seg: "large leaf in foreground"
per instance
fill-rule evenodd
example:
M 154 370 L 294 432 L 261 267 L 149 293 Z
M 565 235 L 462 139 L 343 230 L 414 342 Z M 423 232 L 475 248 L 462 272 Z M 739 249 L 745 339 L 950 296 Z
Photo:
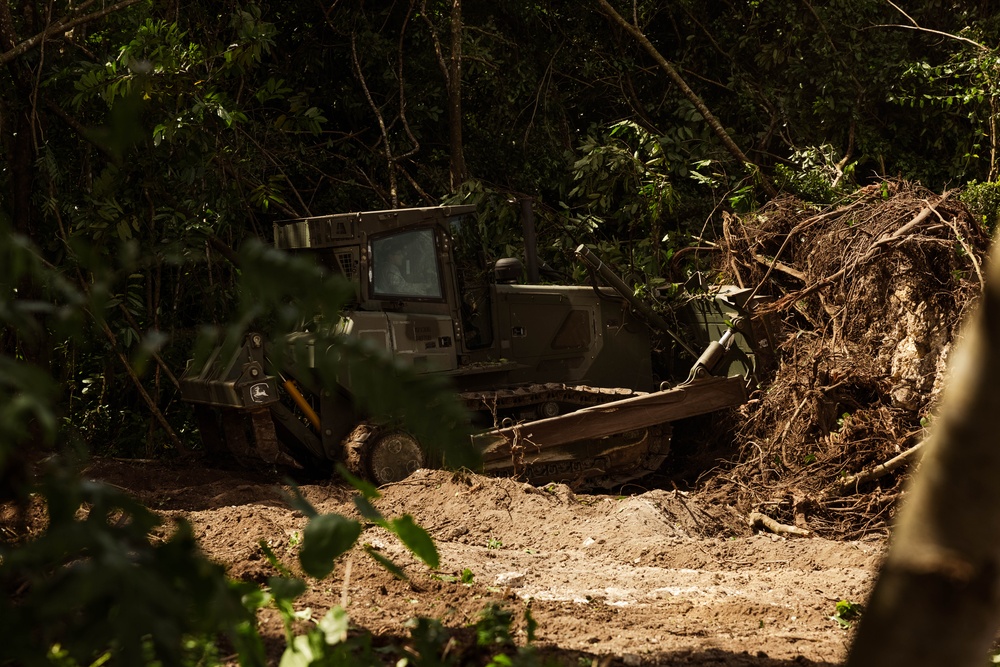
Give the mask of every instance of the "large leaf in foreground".
M 356 521 L 336 514 L 323 514 L 315 517 L 307 524 L 303 536 L 303 544 L 299 554 L 299 559 L 303 569 L 308 575 L 322 579 L 332 572 L 335 560 L 353 546 L 361 533 L 361 525 Z

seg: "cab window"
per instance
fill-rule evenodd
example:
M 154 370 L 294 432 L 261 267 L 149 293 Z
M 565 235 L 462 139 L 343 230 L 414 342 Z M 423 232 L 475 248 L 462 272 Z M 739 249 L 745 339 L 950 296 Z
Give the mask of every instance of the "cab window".
M 371 273 L 372 293 L 377 298 L 415 298 L 442 299 L 442 290 L 433 229 L 428 228 L 383 236 L 373 239 L 371 245 L 372 268 Z

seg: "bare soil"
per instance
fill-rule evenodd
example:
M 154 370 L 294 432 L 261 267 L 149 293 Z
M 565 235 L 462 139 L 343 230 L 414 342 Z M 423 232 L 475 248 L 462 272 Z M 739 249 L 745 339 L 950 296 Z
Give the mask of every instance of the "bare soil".
M 375 506 L 389 518 L 409 513 L 431 534 L 441 555 L 441 570 L 433 573 L 411 556 L 394 537 L 376 526 L 367 528 L 360 539 L 403 567 L 410 581 L 396 580 L 358 547 L 342 558 L 328 580 L 312 580 L 300 602 L 318 618 L 334 605 L 345 605 L 354 626 L 383 639 L 408 636 L 404 623 L 414 616 L 437 617 L 450 629 L 470 626 L 490 601 L 513 611 L 520 642 L 524 642 L 523 611 L 528 604 L 537 623 L 536 644 L 563 665 L 835 665 L 843 661 L 851 634 L 830 618 L 839 599 L 864 602 L 884 548 L 884 539 L 874 534 L 857 542 L 752 533 L 744 516 L 731 507 L 679 491 L 651 490 L 627 496 L 575 494 L 563 484 L 539 488 L 518 481 L 423 469 L 402 482 L 386 486 Z M 86 477 L 120 486 L 167 518 L 183 517 L 192 523 L 206 555 L 227 567 L 231 577 L 263 583 L 276 573 L 259 546 L 263 540 L 293 571 L 305 517 L 288 507 L 276 478 L 245 470 L 162 463 L 97 460 L 85 471 Z M 350 488 L 332 482 L 304 484 L 301 492 L 320 511 L 356 516 Z M 265 610 L 260 625 L 277 664 L 284 641 L 279 617 Z M 471 585 L 454 581 L 466 568 L 474 575 Z

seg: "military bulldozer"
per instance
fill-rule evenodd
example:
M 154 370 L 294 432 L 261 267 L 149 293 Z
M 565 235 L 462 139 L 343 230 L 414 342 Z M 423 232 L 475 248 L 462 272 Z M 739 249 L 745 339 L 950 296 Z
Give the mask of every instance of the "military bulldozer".
M 759 299 L 748 291 L 722 287 L 691 298 L 674 310 L 671 325 L 583 245 L 575 253 L 595 278 L 592 286 L 540 284 L 530 209 L 525 224 L 526 262 L 508 257 L 488 264 L 475 233 L 474 206 L 441 206 L 327 215 L 275 223 L 274 245 L 291 253 L 306 253 L 353 283 L 354 297 L 336 325 L 338 333 L 365 340 L 419 372 L 445 375 L 470 413 L 476 431 L 468 445 L 480 451 L 484 474 L 514 475 L 536 484 L 567 481 L 579 488 L 607 488 L 655 472 L 668 456 L 672 422 L 743 404 L 774 344 L 771 327 L 754 312 Z M 318 387 L 309 369 L 273 368 L 263 336 L 250 332 L 241 347 L 226 355 L 219 349 L 202 364 L 189 363 L 181 381 L 182 398 L 193 404 L 206 446 L 225 447 L 239 459 L 306 467 L 339 461 L 356 474 L 379 485 L 400 480 L 418 468 L 431 465 L 426 448 L 401 426 L 374 422 L 356 409 L 348 378 L 336 387 Z M 662 363 L 663 355 L 688 360 L 679 374 L 676 363 Z M 663 353 L 653 352 L 657 340 L 667 340 Z

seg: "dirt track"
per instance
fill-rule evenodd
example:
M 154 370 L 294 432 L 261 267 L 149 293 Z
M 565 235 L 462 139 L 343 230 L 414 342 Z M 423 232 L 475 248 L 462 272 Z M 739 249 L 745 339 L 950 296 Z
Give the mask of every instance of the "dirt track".
M 844 542 L 749 533 L 743 517 L 730 508 L 703 505 L 697 497 L 659 490 L 625 497 L 574 494 L 565 485 L 540 489 L 511 480 L 457 475 L 441 471 L 420 471 L 403 482 L 385 488 L 376 505 L 388 517 L 409 513 L 433 535 L 441 554 L 442 570 L 432 574 L 380 528 L 367 528 L 361 539 L 405 568 L 411 583 L 396 580 L 358 549 L 342 560 L 329 580 L 313 581 L 301 602 L 320 617 L 329 607 L 345 602 L 354 625 L 382 636 L 405 636 L 404 622 L 415 615 L 438 616 L 449 628 L 469 625 L 490 601 L 502 602 L 520 620 L 528 603 L 538 624 L 536 644 L 552 649 L 569 664 L 638 665 L 833 665 L 843 660 L 849 635 L 830 618 L 839 599 L 863 602 L 883 548 L 882 541 Z M 127 489 L 156 511 L 189 518 L 207 555 L 227 566 L 233 577 L 263 582 L 274 573 L 258 545 L 264 539 L 286 564 L 293 565 L 305 517 L 287 507 L 274 480 L 246 471 L 98 461 L 86 474 Z M 303 494 L 322 512 L 354 514 L 350 490 L 335 484 L 302 486 Z M 261 624 L 277 655 L 283 642 L 280 621 L 266 613 Z M 448 581 L 467 568 L 475 576 L 471 585 Z

